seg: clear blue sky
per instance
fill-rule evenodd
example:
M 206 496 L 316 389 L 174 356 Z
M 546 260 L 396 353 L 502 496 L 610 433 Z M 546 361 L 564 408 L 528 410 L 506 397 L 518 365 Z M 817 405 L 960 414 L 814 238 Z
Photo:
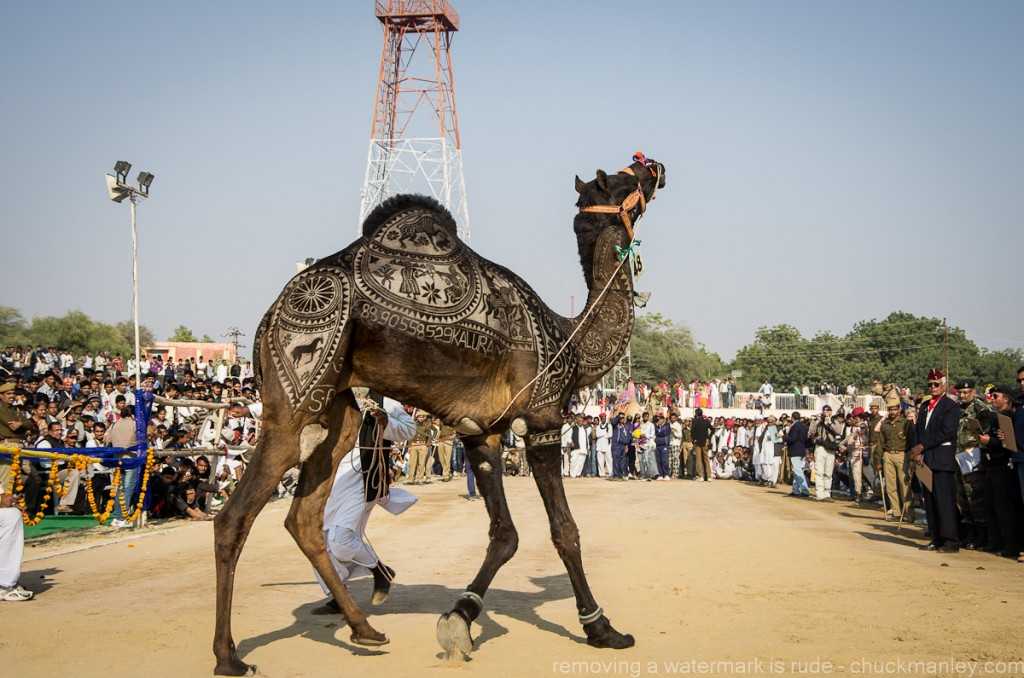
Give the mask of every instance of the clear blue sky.
M 729 358 L 762 325 L 789 322 L 808 334 L 824 329 L 844 334 L 857 319 L 883 316 L 895 309 L 948 318 L 987 348 L 1024 345 L 1019 295 L 1024 187 L 1024 2 L 500 2 L 463 0 L 454 51 L 474 248 L 522 274 L 553 307 L 565 313 L 586 294 L 572 234 L 574 173 L 590 180 L 596 168 L 618 169 L 637 148 L 666 163 L 669 183 L 644 219 L 641 234 L 648 271 L 638 286 L 654 293 L 649 307 L 691 327 L 698 339 Z M 0 8 L 0 150 L 0 198 L 6 280 L 0 301 L 33 316 L 77 308 L 108 322 L 130 318 L 130 247 L 127 209 L 107 201 L 101 175 L 122 157 L 157 175 L 151 200 L 141 206 L 142 320 L 163 339 L 178 323 L 217 337 L 234 324 L 249 334 L 301 259 L 341 250 L 354 236 L 381 37 L 370 0 L 328 2 L 6 2 Z

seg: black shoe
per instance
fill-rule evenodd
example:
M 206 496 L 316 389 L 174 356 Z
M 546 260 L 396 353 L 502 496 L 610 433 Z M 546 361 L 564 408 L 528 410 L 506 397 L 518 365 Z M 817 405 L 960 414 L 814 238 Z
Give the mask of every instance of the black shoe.
M 372 605 L 379 605 L 384 603 L 387 599 L 390 591 L 391 583 L 395 576 L 395 571 L 391 568 L 378 561 L 378 564 L 371 570 L 374 581 L 374 588 L 371 599 Z
M 333 597 L 329 599 L 322 605 L 310 611 L 312 615 L 332 615 L 341 613 L 340 607 Z
M 920 550 L 935 551 L 941 547 L 937 543 L 933 541 L 925 545 L 918 547 Z
M 937 548 L 940 553 L 958 553 L 960 549 L 959 544 L 955 542 L 948 542 Z

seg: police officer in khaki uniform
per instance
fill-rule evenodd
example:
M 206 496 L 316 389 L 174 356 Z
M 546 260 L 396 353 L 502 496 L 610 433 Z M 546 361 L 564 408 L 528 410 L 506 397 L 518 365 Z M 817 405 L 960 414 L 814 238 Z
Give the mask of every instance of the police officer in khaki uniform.
M 909 510 L 912 496 L 910 486 L 910 473 L 906 458 L 906 453 L 909 446 L 911 427 L 909 420 L 902 414 L 898 398 L 887 401 L 887 417 L 880 423 L 878 435 L 878 444 L 882 451 L 882 471 L 884 475 L 887 500 L 886 520 L 897 519 Z
M 415 416 L 416 426 L 416 433 L 409 443 L 408 474 L 410 484 L 420 484 L 429 483 L 428 452 L 432 439 L 434 430 L 429 416 L 426 412 L 418 411 Z
M 434 426 L 436 430 L 436 438 L 435 440 L 439 459 L 442 469 L 442 482 L 450 481 L 452 477 L 452 469 L 451 465 L 452 457 L 452 447 L 456 434 L 455 429 L 443 423 L 440 418 L 434 417 Z
M 22 445 L 22 438 L 25 431 L 25 421 L 16 408 L 13 407 L 14 393 L 16 388 L 14 383 L 9 382 L 0 385 L 0 443 L 7 445 Z M 6 488 L 10 480 L 11 463 L 9 459 L 0 459 L 0 487 Z

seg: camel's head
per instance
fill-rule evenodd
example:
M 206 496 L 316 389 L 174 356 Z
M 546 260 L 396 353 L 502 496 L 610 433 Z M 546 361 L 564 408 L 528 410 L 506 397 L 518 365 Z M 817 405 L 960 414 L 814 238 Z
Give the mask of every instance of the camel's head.
M 630 240 L 633 235 L 633 225 L 646 209 L 648 202 L 654 199 L 657 190 L 664 187 L 666 181 L 664 165 L 637 152 L 633 157 L 633 164 L 614 174 L 610 175 L 601 170 L 597 170 L 595 179 L 589 182 L 584 182 L 577 176 L 575 180 L 575 188 L 579 195 L 577 206 L 582 213 L 606 215 L 624 226 Z
M 575 186 L 579 196 L 577 203 L 580 213 L 574 221 L 580 257 L 588 287 L 593 284 L 592 269 L 595 244 L 602 233 L 607 233 L 617 241 L 629 242 L 633 239 L 635 222 L 645 211 L 648 203 L 653 200 L 657 190 L 665 186 L 665 168 L 663 164 L 648 158 L 639 152 L 634 155 L 632 165 L 610 176 L 599 169 L 594 180 L 585 183 L 577 176 L 575 180 Z

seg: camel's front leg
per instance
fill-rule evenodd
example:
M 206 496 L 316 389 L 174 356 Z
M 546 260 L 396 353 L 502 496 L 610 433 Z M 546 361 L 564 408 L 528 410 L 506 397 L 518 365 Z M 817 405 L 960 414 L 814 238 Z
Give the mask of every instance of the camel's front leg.
M 516 552 L 518 544 L 518 536 L 510 515 L 503 487 L 500 435 L 465 439 L 466 452 L 490 518 L 489 543 L 484 561 L 477 575 L 454 605 L 453 609 L 440 617 L 437 627 L 437 638 L 449 657 L 464 658 L 472 649 L 472 642 L 469 630 L 471 622 L 482 612 L 482 599 L 497 572 Z
M 634 639 L 632 635 L 620 633 L 614 629 L 595 600 L 587 582 L 582 562 L 579 532 L 569 509 L 565 495 L 561 473 L 560 431 L 555 431 L 526 437 L 527 455 L 533 471 L 533 475 L 549 518 L 553 543 L 568 572 L 576 597 L 579 619 L 586 633 L 588 642 L 592 646 L 620 649 L 634 646 Z

